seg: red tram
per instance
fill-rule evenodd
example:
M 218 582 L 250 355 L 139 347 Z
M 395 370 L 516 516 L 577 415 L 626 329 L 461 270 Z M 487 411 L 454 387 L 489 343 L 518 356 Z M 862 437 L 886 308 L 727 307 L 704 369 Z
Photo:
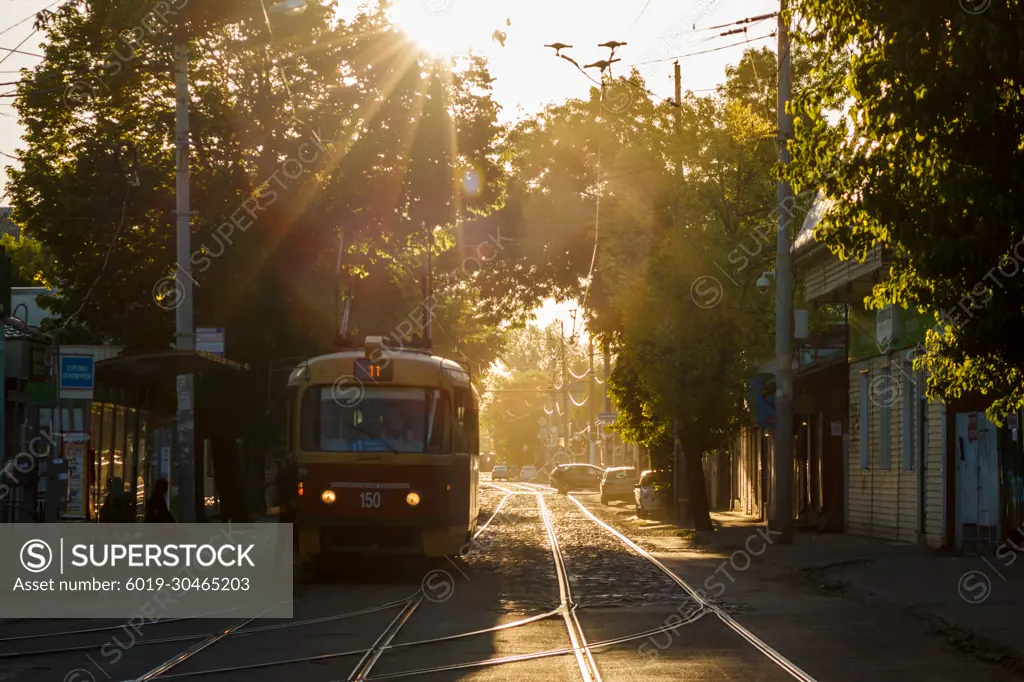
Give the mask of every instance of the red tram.
M 334 553 L 408 553 L 436 557 L 457 554 L 476 528 L 479 469 L 479 398 L 467 369 L 453 361 L 432 355 L 430 351 L 413 349 L 382 352 L 382 337 L 367 337 L 364 349 L 351 349 L 305 361 L 289 377 L 289 451 L 298 474 L 298 496 L 294 522 L 297 527 L 297 551 L 302 561 Z

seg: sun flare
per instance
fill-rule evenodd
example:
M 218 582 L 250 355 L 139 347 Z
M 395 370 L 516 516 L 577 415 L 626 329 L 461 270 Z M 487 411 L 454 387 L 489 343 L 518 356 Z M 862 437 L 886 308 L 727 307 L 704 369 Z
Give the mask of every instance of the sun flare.
M 486 50 L 492 44 L 497 45 L 495 31 L 507 33 L 506 21 L 495 10 L 472 3 L 453 0 L 395 0 L 390 11 L 393 22 L 413 42 L 426 52 L 436 57 L 450 57 L 473 51 L 478 52 Z

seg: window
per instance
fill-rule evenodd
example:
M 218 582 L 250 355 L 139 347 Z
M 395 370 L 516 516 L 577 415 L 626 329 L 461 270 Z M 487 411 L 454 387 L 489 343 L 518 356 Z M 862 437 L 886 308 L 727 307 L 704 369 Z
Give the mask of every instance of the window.
M 473 396 L 471 390 L 467 388 L 455 388 L 455 426 L 456 439 L 455 451 L 461 453 L 469 453 L 475 455 L 479 454 L 478 421 L 478 413 L 473 403 Z
M 309 388 L 304 395 L 301 419 L 303 451 L 340 452 L 446 453 L 451 451 L 451 408 L 446 391 L 435 389 L 366 386 L 358 403 L 351 405 L 339 400 L 331 386 Z
M 916 433 L 915 424 L 917 420 L 915 412 L 916 402 L 916 385 L 910 364 L 904 364 L 902 368 L 903 375 L 902 380 L 902 469 L 906 471 L 914 471 L 916 459 L 915 454 Z
M 869 371 L 862 371 L 860 375 L 859 396 L 859 431 L 858 438 L 860 465 L 861 470 L 870 468 L 870 451 L 869 447 L 870 433 L 870 408 L 869 385 Z
M 881 375 L 882 380 L 881 385 L 885 387 L 885 394 L 880 398 L 881 418 L 880 435 L 881 465 L 882 470 L 891 470 L 891 420 L 892 406 L 896 397 L 893 393 L 893 381 L 888 366 Z

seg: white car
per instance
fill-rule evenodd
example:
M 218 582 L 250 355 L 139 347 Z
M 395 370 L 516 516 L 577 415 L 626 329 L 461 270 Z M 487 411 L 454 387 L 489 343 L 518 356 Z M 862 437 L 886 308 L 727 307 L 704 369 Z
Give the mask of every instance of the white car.
M 532 481 L 536 477 L 537 471 L 536 466 L 524 466 L 521 470 L 519 477 L 519 481 Z
M 669 472 L 662 470 L 649 470 L 643 472 L 634 488 L 634 496 L 638 518 L 643 519 L 649 518 L 653 513 L 666 511 L 668 507 L 669 489 L 671 477 Z
M 509 468 L 504 465 L 498 465 L 493 468 L 491 476 L 493 481 L 503 480 L 507 480 L 510 475 Z

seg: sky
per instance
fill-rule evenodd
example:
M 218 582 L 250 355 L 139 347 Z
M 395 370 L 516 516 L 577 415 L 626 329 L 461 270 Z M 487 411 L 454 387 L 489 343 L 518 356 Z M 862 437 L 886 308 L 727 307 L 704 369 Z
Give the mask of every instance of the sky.
M 471 48 L 489 59 L 495 100 L 502 106 L 501 119 L 506 123 L 537 112 L 546 105 L 574 97 L 586 98 L 591 81 L 544 45 L 559 42 L 575 46 L 564 51 L 582 66 L 608 57 L 608 50 L 597 45 L 611 40 L 628 43 L 615 54 L 622 61 L 612 65 L 613 75 L 626 74 L 636 64 L 651 91 L 664 99 L 673 97 L 673 58 L 682 55 L 682 88 L 701 94 L 724 81 L 726 66 L 737 62 L 746 46 L 775 46 L 774 38 L 764 38 L 775 31 L 774 19 L 748 25 L 747 35 L 719 36 L 726 29 L 706 29 L 778 10 L 779 0 L 396 0 L 395 18 L 427 50 L 443 54 Z M 40 54 L 41 33 L 33 35 L 32 20 L 13 25 L 62 0 L 0 0 L 0 84 L 0 95 L 10 92 L 21 67 L 33 67 L 40 58 L 8 52 L 7 48 Z M 10 158 L 21 145 L 22 128 L 18 124 L 10 97 L 0 97 L 0 198 L 5 194 L 6 166 L 15 162 Z M 537 325 L 544 326 L 557 319 L 564 319 L 567 330 L 573 326 L 569 312 L 576 304 L 557 305 L 549 301 L 538 313 Z M 504 33 L 504 48 L 492 36 L 496 30 Z M 692 53 L 724 47 L 698 56 Z M 356 3 L 346 0 L 341 4 L 352 8 Z

